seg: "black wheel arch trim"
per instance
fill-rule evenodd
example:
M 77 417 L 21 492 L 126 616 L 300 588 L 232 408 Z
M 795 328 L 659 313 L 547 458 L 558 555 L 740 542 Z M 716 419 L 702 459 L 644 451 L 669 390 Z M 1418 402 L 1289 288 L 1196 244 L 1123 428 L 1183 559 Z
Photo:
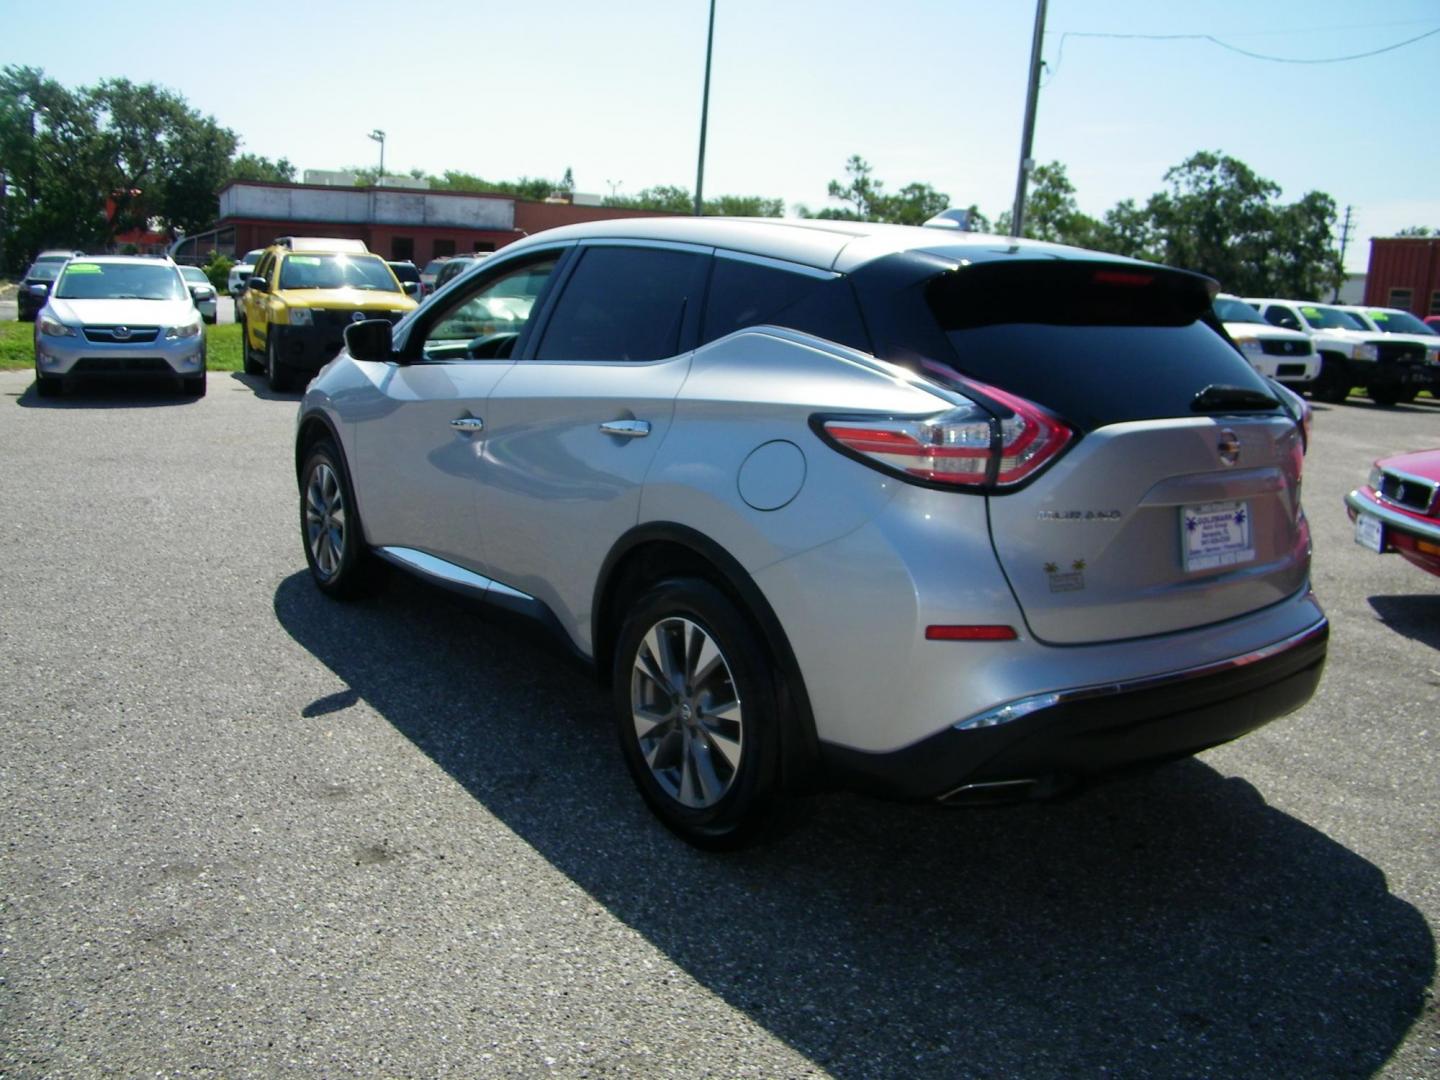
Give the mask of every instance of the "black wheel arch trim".
M 799 665 L 780 620 L 757 584 L 736 558 L 710 537 L 688 526 L 671 522 L 651 522 L 634 527 L 619 538 L 606 556 L 595 584 L 591 613 L 593 666 L 598 679 L 609 679 L 618 624 L 611 618 L 606 601 L 616 571 L 633 551 L 650 543 L 663 543 L 684 548 L 710 565 L 721 577 L 719 584 L 728 589 L 745 607 L 745 613 L 757 623 L 782 678 L 776 688 L 785 698 L 796 724 L 781 731 L 782 785 L 791 790 L 809 790 L 821 776 L 820 747 L 813 712 Z

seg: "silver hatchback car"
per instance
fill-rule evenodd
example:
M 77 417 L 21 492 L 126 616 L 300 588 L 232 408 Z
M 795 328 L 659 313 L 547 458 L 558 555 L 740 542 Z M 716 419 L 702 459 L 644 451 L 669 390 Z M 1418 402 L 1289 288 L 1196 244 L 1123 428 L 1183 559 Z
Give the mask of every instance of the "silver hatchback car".
M 300 530 L 314 583 L 332 597 L 354 595 L 375 558 L 548 625 L 610 685 L 620 748 L 643 797 L 671 830 L 704 847 L 734 846 L 761 834 L 788 794 L 840 786 L 918 800 L 1045 795 L 1099 774 L 1192 754 L 1240 735 L 1305 703 L 1321 677 L 1329 626 L 1309 587 L 1310 537 L 1299 494 L 1309 415 L 1302 401 L 1254 372 L 1210 313 L 1214 283 L 1193 274 L 1069 248 L 933 229 L 856 223 L 681 219 L 602 222 L 551 230 L 508 246 L 397 324 L 364 321 L 347 329 L 347 348 L 310 384 L 296 419 Z

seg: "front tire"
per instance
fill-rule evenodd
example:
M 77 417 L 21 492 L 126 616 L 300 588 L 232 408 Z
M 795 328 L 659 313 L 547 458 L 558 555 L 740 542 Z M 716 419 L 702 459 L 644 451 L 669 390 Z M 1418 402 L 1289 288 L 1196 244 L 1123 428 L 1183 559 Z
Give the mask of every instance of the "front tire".
M 1312 391 L 1312 397 L 1324 403 L 1337 404 L 1345 402 L 1351 389 L 1347 363 L 1338 358 L 1325 355 L 1322 359 L 1322 365 L 1315 387 Z
M 365 546 L 352 488 L 342 457 L 331 440 L 323 439 L 308 448 L 300 476 L 300 501 L 299 510 L 301 537 L 312 579 L 320 591 L 336 599 L 350 599 L 362 593 L 370 579 L 370 555 Z
M 1402 391 L 1394 387 L 1367 387 L 1367 394 L 1375 404 L 1383 406 L 1395 406 L 1402 398 Z
M 278 357 L 278 350 L 272 330 L 267 336 L 265 353 L 266 359 L 266 372 L 267 382 L 271 390 L 275 392 L 288 392 L 291 388 L 291 382 L 288 372 L 281 364 Z
M 642 797 L 664 824 L 687 842 L 706 849 L 735 849 L 761 838 L 776 819 L 780 730 L 783 717 L 772 664 L 759 635 L 727 596 L 705 580 L 674 578 L 658 584 L 633 604 L 618 636 L 613 669 L 613 708 L 622 754 Z
M 248 324 L 242 317 L 238 321 L 240 329 L 242 356 L 242 365 L 245 374 L 254 375 L 260 375 L 264 373 L 264 366 L 254 359 L 254 355 L 249 343 Z

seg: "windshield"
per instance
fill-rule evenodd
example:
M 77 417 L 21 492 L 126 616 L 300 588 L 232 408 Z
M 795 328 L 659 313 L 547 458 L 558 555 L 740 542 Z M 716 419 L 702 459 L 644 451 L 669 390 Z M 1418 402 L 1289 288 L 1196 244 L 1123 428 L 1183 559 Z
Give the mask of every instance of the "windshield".
M 1360 319 L 1336 308 L 1310 305 L 1300 307 L 1301 313 L 1312 328 L 1367 331 L 1368 329 Z
M 1218 297 L 1213 301 L 1214 314 L 1223 322 L 1236 323 L 1259 323 L 1268 325 L 1255 309 L 1243 301 L 1231 298 Z
M 412 264 L 407 262 L 389 263 L 389 265 L 398 279 L 403 282 L 418 282 L 420 278 L 419 270 Z
M 206 285 L 210 284 L 209 280 L 204 271 L 196 267 L 186 266 L 180 268 L 181 273 L 187 282 Z
M 64 263 L 57 262 L 36 262 L 27 270 L 25 275 L 26 279 L 38 281 L 53 281 L 60 271 Z
M 1418 334 L 1428 336 L 1439 336 L 1436 330 L 1408 312 L 1379 309 L 1367 309 L 1366 313 L 1382 332 L 1393 333 Z
M 53 294 L 60 299 L 122 299 L 171 300 L 188 299 L 188 294 L 175 267 L 167 262 L 146 263 L 111 263 L 71 261 L 65 267 Z
M 401 291 L 395 278 L 383 261 L 377 256 L 338 254 L 295 254 L 285 258 L 281 267 L 279 285 L 280 289 L 332 289 L 347 288 L 391 292 Z

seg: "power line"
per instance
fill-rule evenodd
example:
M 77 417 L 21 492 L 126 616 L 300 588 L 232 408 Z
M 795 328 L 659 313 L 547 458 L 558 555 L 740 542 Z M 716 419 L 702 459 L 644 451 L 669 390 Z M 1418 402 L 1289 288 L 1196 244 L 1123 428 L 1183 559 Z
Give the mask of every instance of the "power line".
M 1148 34 L 1089 32 L 1066 32 L 1061 35 L 1055 64 L 1045 85 L 1053 81 L 1061 65 L 1066 40 L 1070 37 L 1126 40 L 1167 41 L 1190 40 L 1206 41 L 1223 49 L 1251 58 L 1271 62 L 1308 65 L 1338 63 L 1371 57 L 1399 49 L 1440 33 L 1440 26 L 1418 35 L 1374 50 L 1335 57 L 1308 59 L 1276 56 L 1254 52 L 1229 43 L 1209 34 Z

